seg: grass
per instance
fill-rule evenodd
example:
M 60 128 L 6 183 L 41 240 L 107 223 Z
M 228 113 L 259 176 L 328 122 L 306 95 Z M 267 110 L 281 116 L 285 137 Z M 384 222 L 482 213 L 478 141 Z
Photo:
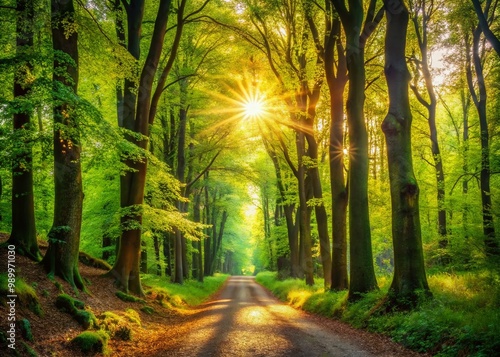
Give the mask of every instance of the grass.
M 150 287 L 146 292 L 147 294 L 155 296 L 159 300 L 161 300 L 164 304 L 179 308 L 186 306 L 195 306 L 204 302 L 212 295 L 218 291 L 228 277 L 228 275 L 217 274 L 212 277 L 205 277 L 203 283 L 193 280 L 186 280 L 183 285 L 176 284 L 165 281 L 164 277 L 159 277 L 155 275 L 142 275 L 142 281 L 144 285 Z
M 347 303 L 347 291 L 339 292 L 325 292 L 322 283 L 310 287 L 300 280 L 289 279 L 282 281 L 277 280 L 275 273 L 264 272 L 257 275 L 257 281 L 272 291 L 276 296 L 294 306 L 318 314 L 339 319 L 356 327 L 388 335 L 394 340 L 416 351 L 431 353 L 438 356 L 474 356 L 478 357 L 495 355 L 500 348 L 500 278 L 498 274 L 487 271 L 448 274 L 444 273 L 430 275 L 428 280 L 434 298 L 420 304 L 417 308 L 410 312 L 374 313 L 374 307 L 384 299 L 391 281 L 389 277 L 378 277 L 380 290 L 371 292 L 355 303 Z
M 38 297 L 34 288 L 28 284 L 21 277 L 15 277 L 15 293 L 17 296 L 17 300 L 20 305 L 27 307 L 38 316 L 42 316 L 43 312 L 40 305 Z M 8 287 L 9 282 L 8 273 L 0 273 L 0 303 L 6 304 L 8 300 L 7 295 L 12 294 Z

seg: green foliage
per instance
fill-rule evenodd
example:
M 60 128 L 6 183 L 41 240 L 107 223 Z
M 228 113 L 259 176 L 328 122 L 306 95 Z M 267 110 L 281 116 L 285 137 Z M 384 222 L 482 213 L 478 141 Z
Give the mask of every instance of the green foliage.
M 131 324 L 135 324 L 140 326 L 140 318 L 137 313 L 133 309 L 129 309 L 122 315 L 108 311 L 105 312 L 98 317 L 98 328 L 103 331 L 112 338 L 117 339 L 129 341 L 132 340 L 133 333 Z
M 361 299 L 353 303 L 347 303 L 347 292 L 324 292 L 322 286 L 308 287 L 301 281 L 292 279 L 277 281 L 275 273 L 264 272 L 257 275 L 257 281 L 268 288 L 277 296 L 295 307 L 326 316 L 340 319 L 358 328 L 366 328 L 372 331 L 385 334 L 413 350 L 435 354 L 439 356 L 455 356 L 459 355 L 478 356 L 493 356 L 500 346 L 497 336 L 500 331 L 500 302 L 499 298 L 500 284 L 498 274 L 486 270 L 455 275 L 447 274 L 437 274 L 429 277 L 429 283 L 434 295 L 433 299 L 422 300 L 414 310 L 405 312 L 387 312 L 379 309 L 385 303 L 389 280 L 383 276 L 378 278 L 381 289 L 364 295 Z
M 127 309 L 124 316 L 131 322 L 140 326 L 141 325 L 141 321 L 139 313 L 133 309 Z
M 182 285 L 170 283 L 163 278 L 153 275 L 144 275 L 142 280 L 145 285 L 151 287 L 145 293 L 155 299 L 161 304 L 165 306 L 183 307 L 188 306 L 196 306 L 207 300 L 213 294 L 218 291 L 229 275 L 214 274 L 216 275 L 212 277 L 205 277 L 203 284 L 197 281 L 189 280 Z
M 100 353 L 107 354 L 108 335 L 102 331 L 85 331 L 74 338 L 71 342 L 74 346 L 80 350 L 85 353 Z

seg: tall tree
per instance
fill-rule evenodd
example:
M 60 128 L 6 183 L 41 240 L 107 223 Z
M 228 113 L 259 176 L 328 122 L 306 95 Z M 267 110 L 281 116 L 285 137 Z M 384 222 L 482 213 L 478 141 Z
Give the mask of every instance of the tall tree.
M 431 150 L 433 158 L 437 184 L 438 226 L 438 232 L 440 236 L 439 244 L 440 248 L 446 248 L 448 243 L 447 236 L 447 212 L 445 206 L 445 191 L 444 170 L 438 138 L 436 122 L 436 115 L 437 99 L 432 80 L 431 68 L 429 61 L 430 57 L 429 48 L 429 24 L 435 13 L 437 5 L 431 0 L 410 0 L 411 12 L 411 19 L 416 33 L 418 46 L 420 51 L 420 60 L 415 55 L 412 58 L 416 71 L 413 84 L 410 86 L 420 104 L 427 110 L 427 120 L 429 125 L 431 145 Z M 420 73 L 423 77 L 427 99 L 420 91 L 418 85 Z
M 411 143 L 411 129 L 412 115 L 408 97 L 410 75 L 407 67 L 405 50 L 406 46 L 406 37 L 409 15 L 407 8 L 402 1 L 385 1 L 387 23 L 385 43 L 385 64 L 384 71 L 387 82 L 389 94 L 389 110 L 381 126 L 386 138 L 390 184 L 392 211 L 392 230 L 395 268 L 394 275 L 389 294 L 393 303 L 414 305 L 418 298 L 418 291 L 429 291 L 425 270 L 421 234 L 419 207 L 419 188 L 413 170 Z
M 365 84 L 365 48 L 368 37 L 373 32 L 383 16 L 382 8 L 377 13 L 375 0 L 370 1 L 364 24 L 363 25 L 364 9 L 362 0 L 348 0 L 349 8 L 347 8 L 344 0 L 331 0 L 342 22 L 346 38 L 346 57 L 349 80 L 347 104 L 346 106 L 349 137 L 349 223 L 350 245 L 350 277 L 349 298 L 354 299 L 363 293 L 378 288 L 374 270 L 372 250 L 368 202 L 368 136 L 364 116 Z
M 490 139 L 487 114 L 487 91 L 484 70 L 484 42 L 481 35 L 483 30 L 479 23 L 472 30 L 472 53 L 466 53 L 467 59 L 467 65 L 466 72 L 467 82 L 472 99 L 478 113 L 480 129 L 481 157 L 480 184 L 482 208 L 482 214 L 483 230 L 485 249 L 487 255 L 500 255 L 500 247 L 495 235 L 494 218 L 492 211 L 492 206 L 490 180 L 491 176 L 490 159 Z
M 484 35 L 498 55 L 500 56 L 500 41 L 498 37 L 491 31 L 490 25 L 494 18 L 494 12 L 498 5 L 498 1 L 495 1 L 492 6 L 492 0 L 488 0 L 484 1 L 484 11 L 479 0 L 471 0 L 472 2 L 479 21 L 479 25 Z M 489 13 L 492 9 L 491 14 Z
M 146 178 L 147 164 L 147 158 L 142 154 L 140 158 L 130 155 L 123 155 L 123 161 L 129 169 L 121 178 L 121 206 L 124 211 L 121 221 L 122 225 L 122 232 L 118 242 L 118 252 L 116 261 L 109 274 L 113 275 L 125 291 L 130 291 L 139 295 L 143 295 L 139 274 L 141 243 L 142 208 Z M 128 130 L 127 139 L 141 150 L 147 150 L 149 134 L 149 126 L 153 124 L 155 110 L 160 94 L 152 97 L 153 84 L 162 52 L 172 0 L 160 0 L 150 45 L 145 61 L 140 71 L 140 75 L 137 92 L 133 81 L 125 80 L 123 99 L 118 109 L 120 126 Z M 127 50 L 138 62 L 140 57 L 141 33 L 144 11 L 144 0 L 133 0 L 129 2 L 123 1 L 127 20 Z M 177 11 L 178 16 L 182 19 L 186 0 L 182 0 Z M 168 65 L 175 57 L 177 49 L 173 48 L 170 54 Z M 157 85 L 162 89 L 165 80 Z M 172 67 L 163 70 L 168 73 Z
M 54 150 L 54 166 L 55 200 L 53 224 L 49 234 L 49 246 L 42 262 L 51 275 L 59 275 L 74 287 L 84 289 L 84 282 L 79 273 L 78 264 L 83 197 L 81 163 L 80 159 L 81 147 L 79 131 L 79 119 L 76 111 L 78 102 L 77 92 L 78 84 L 78 33 L 76 29 L 76 16 L 73 1 L 61 0 L 51 0 L 51 8 L 52 36 L 54 55 L 53 91 L 54 95 L 54 132 L 53 136 Z
M 332 267 L 331 290 L 343 290 L 348 289 L 347 240 L 346 224 L 347 220 L 348 191 L 345 180 L 344 166 L 344 90 L 348 79 L 347 74 L 347 65 L 343 45 L 341 39 L 341 25 L 340 20 L 332 9 L 331 0 L 325 0 L 325 51 L 324 60 L 326 81 L 329 89 L 330 105 L 330 132 L 329 141 L 330 177 L 332 204 L 331 212 L 332 218 Z
M 14 135 L 16 144 L 12 165 L 12 228 L 8 244 L 13 244 L 18 254 L 24 255 L 36 261 L 42 260 L 37 241 L 34 206 L 32 158 L 32 140 L 30 136 L 32 129 L 31 117 L 32 110 L 27 97 L 30 93 L 33 71 L 33 66 L 29 56 L 33 56 L 34 18 L 34 11 L 33 0 L 18 0 L 16 4 L 16 54 L 19 64 L 15 70 L 14 81 L 14 101 L 18 102 L 13 118 Z

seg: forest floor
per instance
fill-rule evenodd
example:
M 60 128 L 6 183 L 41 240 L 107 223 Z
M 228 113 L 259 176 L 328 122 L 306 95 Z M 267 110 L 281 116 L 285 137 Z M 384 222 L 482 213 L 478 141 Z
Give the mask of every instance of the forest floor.
M 39 317 L 19 301 L 16 306 L 16 320 L 28 319 L 34 341 L 23 340 L 19 327 L 16 332 L 16 350 L 18 356 L 29 356 L 29 347 L 39 356 L 87 356 L 77 349 L 71 341 L 85 329 L 67 313 L 59 310 L 55 305 L 56 298 L 63 292 L 84 302 L 86 310 L 92 312 L 101 323 L 107 315 L 125 322 L 131 333 L 131 340 L 113 337 L 108 341 L 107 354 L 111 356 L 147 356 L 156 355 L 152 350 L 164 352 L 157 355 L 169 355 L 168 351 L 172 351 L 174 341 L 197 344 L 196 340 L 187 340 L 182 335 L 199 329 L 198 312 L 218 299 L 220 292 L 208 302 L 199 307 L 173 308 L 160 303 L 158 296 L 148 294 L 144 302 L 124 302 L 116 296 L 117 289 L 110 278 L 103 277 L 104 270 L 80 264 L 80 272 L 88 285 L 89 293 L 75 294 L 67 283 L 58 278 L 53 281 L 49 279 L 41 266 L 21 256 L 16 255 L 16 278 L 21 278 L 36 291 L 43 315 Z M 344 323 L 316 316 L 309 316 L 319 325 L 330 330 L 341 339 L 375 356 L 423 356 L 410 351 L 380 335 L 354 329 Z M 4 302 L 6 297 L 0 296 L 0 331 L 5 332 L 9 329 L 8 308 Z M 7 249 L 1 248 L 0 255 L 1 273 L 7 269 Z M 155 311 L 150 315 L 140 309 L 146 304 Z M 8 237 L 4 234 L 0 234 L 0 243 L 4 243 Z M 5 341 L 0 341 L 1 350 L 5 351 Z M 46 251 L 46 246 L 41 245 L 42 254 Z M 273 304 L 281 304 L 276 300 Z M 183 354 L 169 354 L 179 356 Z

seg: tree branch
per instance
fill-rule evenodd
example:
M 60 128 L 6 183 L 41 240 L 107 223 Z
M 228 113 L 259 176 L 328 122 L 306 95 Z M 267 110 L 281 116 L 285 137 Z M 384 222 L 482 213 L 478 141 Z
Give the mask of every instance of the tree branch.
M 483 33 L 492 46 L 500 57 L 500 41 L 491 30 L 486 19 L 486 15 L 483 11 L 480 4 L 479 0 L 472 0 L 473 5 L 479 21 L 479 24 L 481 28 Z
M 219 150 L 202 172 L 195 177 L 192 181 L 186 184 L 186 188 L 190 188 L 195 183 L 203 176 L 204 176 L 207 171 L 208 173 L 208 171 L 214 163 L 215 161 L 222 151 L 222 150 L 223 149 Z

